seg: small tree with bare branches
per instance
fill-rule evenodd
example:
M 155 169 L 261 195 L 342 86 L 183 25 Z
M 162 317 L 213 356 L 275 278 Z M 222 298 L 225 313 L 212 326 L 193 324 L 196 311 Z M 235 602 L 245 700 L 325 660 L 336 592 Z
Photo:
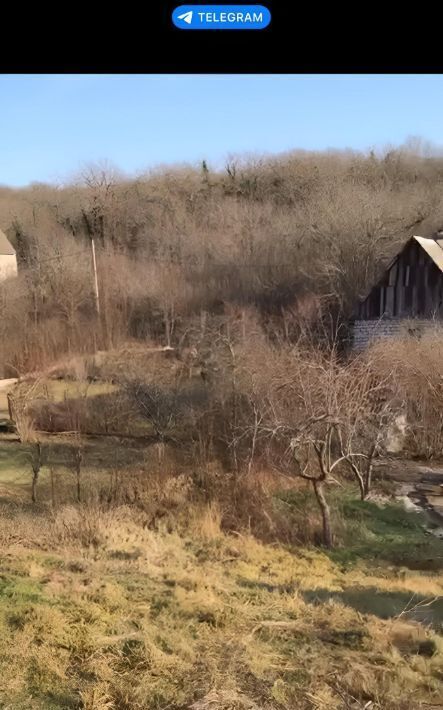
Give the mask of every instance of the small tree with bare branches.
M 349 361 L 341 360 L 335 348 L 325 352 L 315 348 L 273 348 L 262 343 L 261 347 L 250 348 L 238 355 L 238 387 L 242 394 L 243 408 L 246 400 L 248 411 L 239 419 L 234 431 L 237 449 L 241 441 L 249 451 L 248 469 L 252 468 L 254 458 L 265 454 L 269 464 L 288 475 L 294 475 L 310 482 L 322 515 L 324 545 L 333 545 L 330 510 L 327 501 L 327 490 L 330 485 L 339 484 L 339 476 L 349 471 L 358 484 L 361 498 L 365 499 L 370 489 L 374 459 L 382 445 L 388 422 L 395 412 L 389 374 L 379 375 L 370 360 L 362 358 Z

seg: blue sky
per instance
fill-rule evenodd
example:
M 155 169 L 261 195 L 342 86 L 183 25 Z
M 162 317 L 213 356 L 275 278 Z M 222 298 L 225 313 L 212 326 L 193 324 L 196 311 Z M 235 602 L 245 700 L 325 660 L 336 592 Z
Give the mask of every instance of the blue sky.
M 205 158 L 214 167 L 221 165 L 228 155 L 255 152 L 265 154 L 297 149 L 351 148 L 363 150 L 401 143 L 411 136 L 420 136 L 438 146 L 443 146 L 443 75 L 419 76 L 196 75 L 38 75 L 2 75 L 0 79 L 0 184 L 19 186 L 35 181 L 63 182 L 80 170 L 84 163 L 107 160 L 132 175 L 160 164 L 195 163 Z

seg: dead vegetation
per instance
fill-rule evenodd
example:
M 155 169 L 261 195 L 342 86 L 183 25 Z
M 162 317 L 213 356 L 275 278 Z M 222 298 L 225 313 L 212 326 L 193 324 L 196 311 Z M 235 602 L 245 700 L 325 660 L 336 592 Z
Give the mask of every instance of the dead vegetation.
M 370 500 L 376 458 L 385 453 L 390 427 L 406 412 L 408 452 L 434 458 L 443 455 L 441 411 L 441 334 L 377 344 L 357 356 L 347 356 L 344 320 L 356 298 L 411 229 L 434 231 L 441 214 L 441 162 L 403 149 L 384 155 L 293 155 L 274 160 L 229 163 L 224 173 L 177 170 L 125 182 L 110 170 L 90 169 L 76 185 L 0 192 L 0 220 L 17 248 L 20 266 L 19 279 L 0 285 L 0 368 L 20 377 L 8 400 L 17 440 L 10 433 L 0 448 L 0 539 L 3 571 L 0 577 L 0 704 L 4 707 L 185 710 L 283 709 L 416 710 L 438 704 L 441 691 L 441 542 L 429 534 L 424 518 L 404 511 L 385 492 L 381 506 Z M 91 238 L 97 245 L 101 313 L 97 313 L 89 262 Z
M 305 336 L 295 344 L 270 342 L 257 320 L 233 317 L 207 321 L 194 335 L 195 347 L 166 349 L 136 347 L 102 353 L 98 361 L 87 356 L 83 367 L 77 355 L 76 366 L 88 380 L 74 380 L 71 361 L 66 367 L 69 380 L 28 379 L 17 385 L 12 398 L 17 430 L 23 442 L 29 441 L 22 431 L 27 424 L 34 439 L 44 433 L 69 435 L 71 453 L 67 456 L 77 481 L 77 499 L 81 498 L 82 436 L 114 437 L 115 447 L 124 450 L 121 439 L 131 440 L 155 454 L 160 465 L 170 457 L 179 472 L 190 468 L 208 500 L 224 498 L 226 489 L 231 497 L 226 506 L 233 519 L 256 521 L 250 525 L 272 529 L 274 521 L 265 504 L 257 517 L 262 499 L 260 472 L 272 472 L 280 482 L 293 486 L 300 477 L 311 485 L 323 518 L 323 544 L 332 548 L 334 541 L 328 492 L 353 482 L 362 501 L 371 493 L 374 461 L 386 452 L 390 429 L 397 417 L 407 411 L 410 453 L 417 453 L 417 442 L 427 435 L 423 417 L 438 411 L 438 375 L 435 381 L 435 341 L 409 344 L 400 340 L 378 346 L 351 358 L 344 357 L 336 345 L 323 349 Z M 47 373 L 58 378 L 64 373 L 60 365 Z M 287 539 L 298 540 L 299 534 L 286 532 Z M 247 497 L 257 503 L 251 514 Z M 211 473 L 219 470 L 221 485 Z M 101 371 L 110 380 L 100 381 Z M 400 359 L 402 352 L 408 367 Z
M 132 339 L 161 341 L 163 345 L 174 346 L 186 339 L 190 326 L 210 314 L 255 308 L 271 337 L 294 338 L 300 333 L 301 321 L 335 327 L 338 317 L 347 317 L 356 299 L 373 282 L 387 260 L 414 231 L 426 236 L 441 226 L 441 159 L 423 155 L 406 146 L 382 155 L 350 153 L 296 153 L 269 159 L 232 160 L 222 172 L 189 168 L 158 172 L 131 180 L 120 178 L 117 171 L 105 166 L 90 167 L 74 184 L 63 186 L 35 185 L 25 190 L 0 189 L 0 224 L 18 251 L 20 277 L 0 288 L 0 361 L 2 369 L 12 376 L 51 365 L 62 357 L 118 347 Z M 101 316 L 97 316 L 91 258 L 91 239 L 96 241 Z
M 1 515 L 2 573 L 0 664 L 2 675 L 0 702 L 9 707 L 52 708 L 204 708 L 333 709 L 370 707 L 379 710 L 417 710 L 439 702 L 441 686 L 441 638 L 431 629 L 405 619 L 404 609 L 441 592 L 441 578 L 420 572 L 403 579 L 382 567 L 358 565 L 347 570 L 318 551 L 302 550 L 296 555 L 278 546 L 263 545 L 246 533 L 230 537 L 221 531 L 221 513 L 212 505 L 196 507 L 187 520 L 160 522 L 155 530 L 148 527 L 146 514 L 131 507 L 63 506 L 51 515 Z M 373 612 L 359 612 L 360 605 L 374 598 L 374 586 L 396 602 L 390 619 L 379 618 L 375 605 Z M 354 589 L 354 601 L 340 601 L 339 592 Z
M 443 344 L 442 330 L 439 324 L 435 323 L 434 327 L 420 338 L 401 338 L 375 345 L 373 351 L 378 352 L 393 371 L 400 396 L 405 405 L 405 417 L 410 424 L 408 428 L 409 438 L 409 448 L 414 455 L 420 458 L 440 458 L 443 454 L 443 384 L 440 368 Z

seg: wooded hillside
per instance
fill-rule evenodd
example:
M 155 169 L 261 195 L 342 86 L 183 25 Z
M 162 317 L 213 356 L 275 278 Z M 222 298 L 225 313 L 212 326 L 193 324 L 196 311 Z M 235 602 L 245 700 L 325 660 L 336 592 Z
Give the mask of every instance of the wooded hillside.
M 426 155 L 407 146 L 378 155 L 347 152 L 295 153 L 273 158 L 230 159 L 223 170 L 213 172 L 204 161 L 201 166 L 160 169 L 130 180 L 108 165 L 90 167 L 65 187 L 34 184 L 25 189 L 0 188 L 0 225 L 17 249 L 20 277 L 2 285 L 0 292 L 0 367 L 13 374 L 35 369 L 67 353 L 117 346 L 128 339 L 153 338 L 173 345 L 202 313 L 254 308 L 263 324 L 289 337 L 299 319 L 315 320 L 326 313 L 347 318 L 358 295 L 365 291 L 401 243 L 413 233 L 428 236 L 443 224 L 443 158 Z M 97 318 L 93 288 L 91 238 L 96 244 L 101 313 Z

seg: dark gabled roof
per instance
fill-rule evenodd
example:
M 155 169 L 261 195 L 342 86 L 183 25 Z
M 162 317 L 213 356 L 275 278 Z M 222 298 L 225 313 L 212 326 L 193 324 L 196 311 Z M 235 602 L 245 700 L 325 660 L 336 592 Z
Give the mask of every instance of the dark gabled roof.
M 15 255 L 15 250 L 9 241 L 4 233 L 0 230 L 0 255 Z

